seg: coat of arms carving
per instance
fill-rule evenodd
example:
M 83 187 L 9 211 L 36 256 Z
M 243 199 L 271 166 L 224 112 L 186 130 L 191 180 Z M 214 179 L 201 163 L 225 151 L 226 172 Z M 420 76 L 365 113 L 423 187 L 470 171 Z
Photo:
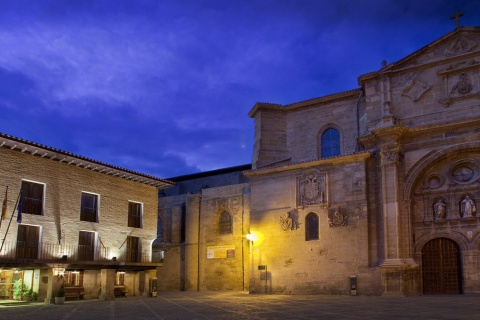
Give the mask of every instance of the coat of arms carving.
M 290 230 L 295 230 L 299 228 L 298 215 L 298 210 L 296 209 L 292 209 L 284 215 L 280 217 L 280 221 L 279 221 L 281 229 L 285 231 Z
M 339 207 L 335 207 L 331 209 L 330 209 L 328 214 L 329 220 L 329 225 L 330 227 L 339 226 L 346 226 L 348 223 L 348 215 Z
M 303 176 L 298 178 L 298 183 L 299 195 L 297 201 L 299 206 L 304 206 L 316 204 L 322 204 L 326 203 L 326 173 L 321 173 L 316 170 L 306 171 Z

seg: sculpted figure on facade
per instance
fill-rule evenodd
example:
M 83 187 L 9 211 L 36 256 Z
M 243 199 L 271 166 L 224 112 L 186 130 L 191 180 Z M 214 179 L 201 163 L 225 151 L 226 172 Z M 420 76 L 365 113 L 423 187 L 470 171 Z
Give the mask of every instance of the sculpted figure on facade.
M 476 212 L 476 206 L 474 200 L 469 197 L 471 196 L 466 195 L 464 199 L 462 200 L 460 205 L 461 209 L 461 213 L 463 218 L 472 217 Z
M 444 219 L 446 216 L 446 205 L 443 201 L 442 199 L 438 199 L 435 203 L 433 207 L 434 209 L 434 219 Z

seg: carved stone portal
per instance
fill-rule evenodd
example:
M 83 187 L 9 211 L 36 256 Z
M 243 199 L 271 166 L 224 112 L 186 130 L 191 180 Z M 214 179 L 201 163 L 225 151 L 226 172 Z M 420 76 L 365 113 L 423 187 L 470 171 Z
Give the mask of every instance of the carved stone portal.
M 297 202 L 298 206 L 304 206 L 318 204 L 326 204 L 326 173 L 321 173 L 316 170 L 311 170 L 306 172 L 305 172 L 303 176 L 297 178 L 298 194 Z

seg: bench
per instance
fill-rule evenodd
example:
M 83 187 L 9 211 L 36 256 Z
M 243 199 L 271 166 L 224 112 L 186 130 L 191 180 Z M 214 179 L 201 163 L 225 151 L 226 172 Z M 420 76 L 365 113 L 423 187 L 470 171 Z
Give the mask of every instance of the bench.
M 84 294 L 83 292 L 84 288 L 82 287 L 64 287 L 65 291 L 65 300 L 75 299 L 76 300 L 83 300 Z
M 114 295 L 116 298 L 119 297 L 126 297 L 126 293 L 128 293 L 122 288 L 114 288 Z

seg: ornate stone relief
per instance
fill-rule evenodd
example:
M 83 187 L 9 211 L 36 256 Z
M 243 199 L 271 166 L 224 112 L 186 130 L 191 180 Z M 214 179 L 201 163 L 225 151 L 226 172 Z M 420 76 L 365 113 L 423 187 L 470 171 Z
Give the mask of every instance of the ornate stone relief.
M 395 148 L 396 149 L 389 149 L 381 150 L 380 152 L 382 165 L 397 164 L 399 164 L 401 160 L 401 153 L 399 149 Z
M 347 226 L 348 222 L 348 214 L 344 212 L 343 208 L 338 207 L 334 207 L 334 208 L 329 209 L 329 215 L 328 213 L 329 221 L 329 225 L 330 227 L 339 226 Z
M 303 176 L 297 178 L 297 186 L 298 190 L 297 205 L 302 207 L 310 205 L 321 204 L 326 204 L 326 173 L 321 173 L 316 170 L 309 170 L 304 173 Z
M 479 96 L 479 90 L 474 85 L 471 79 L 471 75 L 480 67 L 480 63 L 474 59 L 470 59 L 462 62 L 449 65 L 448 67 L 438 72 L 438 75 L 442 77 L 442 96 L 439 101 L 444 107 L 448 107 L 454 100 L 468 98 L 474 95 Z
M 459 77 L 458 81 L 452 89 L 450 93 L 451 94 L 455 94 L 457 93 L 463 95 L 470 93 L 472 91 L 473 87 L 470 79 L 466 73 L 462 72 Z
M 280 226 L 283 231 L 292 230 L 297 230 L 299 227 L 298 214 L 298 210 L 296 209 L 292 209 L 284 215 L 279 218 L 279 222 Z
M 450 186 L 454 186 L 458 184 L 466 184 L 475 182 L 478 178 L 479 173 L 478 165 L 473 161 L 467 160 L 463 160 L 463 161 L 455 163 L 450 170 L 450 173 L 452 180 L 450 183 Z
M 474 48 L 477 46 L 477 42 L 475 41 L 462 36 L 453 41 L 450 46 L 449 45 L 445 51 L 445 55 L 448 56 L 452 56 L 461 54 L 469 52 Z
M 441 175 L 437 174 L 432 174 L 428 176 L 427 176 L 424 183 L 423 189 L 425 190 L 432 189 L 436 189 L 443 185 L 443 184 L 445 180 Z
M 424 93 L 428 91 L 431 87 L 431 86 L 424 81 L 422 80 L 415 73 L 410 75 L 409 75 L 402 91 L 402 95 L 406 96 L 415 101 L 419 100 Z

